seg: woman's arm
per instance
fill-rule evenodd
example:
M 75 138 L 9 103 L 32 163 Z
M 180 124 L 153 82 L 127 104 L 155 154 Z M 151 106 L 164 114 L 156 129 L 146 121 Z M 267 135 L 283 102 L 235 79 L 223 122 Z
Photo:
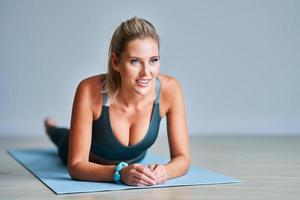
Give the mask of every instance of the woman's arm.
M 169 83 L 167 88 L 169 95 L 169 101 L 171 102 L 166 114 L 167 118 L 167 125 L 168 139 L 170 152 L 171 160 L 168 164 L 164 165 L 167 175 L 167 179 L 169 179 L 184 175 L 187 171 L 189 167 L 190 163 L 189 142 L 187 125 L 186 120 L 185 108 L 183 94 L 182 90 L 177 80 L 172 78 Z
M 114 167 L 116 166 L 110 165 L 100 165 L 95 163 L 89 162 L 89 155 L 91 143 L 92 127 L 93 116 L 92 107 L 92 96 L 89 84 L 89 79 L 81 81 L 76 90 L 73 104 L 70 131 L 69 151 L 68 158 L 68 169 L 69 173 L 72 178 L 81 180 L 100 181 L 113 181 Z

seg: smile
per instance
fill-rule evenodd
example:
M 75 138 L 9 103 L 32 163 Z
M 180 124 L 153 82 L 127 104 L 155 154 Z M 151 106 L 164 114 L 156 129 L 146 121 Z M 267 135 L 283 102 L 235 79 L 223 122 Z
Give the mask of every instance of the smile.
M 140 79 L 136 80 L 136 81 L 139 86 L 146 87 L 151 80 L 152 79 Z

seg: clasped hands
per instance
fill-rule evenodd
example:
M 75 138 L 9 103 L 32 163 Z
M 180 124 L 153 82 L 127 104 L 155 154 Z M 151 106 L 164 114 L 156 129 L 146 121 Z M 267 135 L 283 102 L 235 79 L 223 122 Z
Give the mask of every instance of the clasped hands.
M 138 186 L 149 186 L 158 184 L 162 184 L 166 182 L 168 178 L 166 169 L 164 165 L 158 164 L 143 165 L 141 164 L 132 164 L 128 166 L 121 169 L 121 179 L 123 183 L 127 185 Z

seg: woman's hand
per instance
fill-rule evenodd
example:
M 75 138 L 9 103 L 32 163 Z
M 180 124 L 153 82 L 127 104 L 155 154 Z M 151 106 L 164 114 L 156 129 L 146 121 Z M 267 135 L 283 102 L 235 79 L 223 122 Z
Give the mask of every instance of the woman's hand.
M 156 177 L 154 174 L 154 172 L 147 167 L 141 164 L 133 164 L 123 168 L 122 169 L 120 173 L 122 182 L 126 184 L 126 185 L 139 186 L 146 186 L 153 185 L 157 184 Z
M 162 184 L 164 183 L 168 180 L 168 176 L 166 168 L 165 169 L 164 165 L 158 164 L 151 164 L 149 165 L 148 166 L 148 167 L 152 172 L 156 178 L 156 183 L 158 184 Z

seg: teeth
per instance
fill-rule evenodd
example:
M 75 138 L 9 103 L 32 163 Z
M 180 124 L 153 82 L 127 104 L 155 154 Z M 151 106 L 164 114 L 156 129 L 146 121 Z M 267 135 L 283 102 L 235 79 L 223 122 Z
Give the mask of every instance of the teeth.
M 139 79 L 141 80 L 136 80 L 140 83 L 147 84 L 149 81 L 150 80 Z

